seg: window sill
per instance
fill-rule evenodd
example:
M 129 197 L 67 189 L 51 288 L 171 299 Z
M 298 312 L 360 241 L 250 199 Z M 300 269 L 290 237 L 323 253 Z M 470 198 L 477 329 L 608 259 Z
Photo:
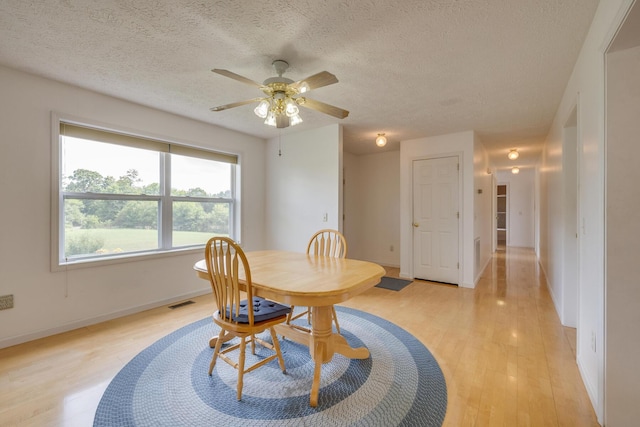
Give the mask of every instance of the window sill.
M 56 263 L 52 266 L 51 271 L 56 272 L 87 268 L 101 267 L 111 265 L 134 262 L 138 262 L 162 258 L 185 255 L 200 254 L 204 255 L 204 245 L 194 247 L 180 248 L 164 251 L 158 251 L 133 254 L 124 254 L 120 256 L 113 256 L 102 258 L 96 258 L 76 260 L 60 264 Z

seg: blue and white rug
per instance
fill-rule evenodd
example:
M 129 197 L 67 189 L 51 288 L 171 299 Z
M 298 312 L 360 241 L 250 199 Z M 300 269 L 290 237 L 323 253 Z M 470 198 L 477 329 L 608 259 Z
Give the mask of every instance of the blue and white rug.
M 384 319 L 358 310 L 336 306 L 342 334 L 353 347 L 367 346 L 372 357 L 362 360 L 352 359 L 336 354 L 331 362 L 323 365 L 318 403 L 316 409 L 308 406 L 314 366 L 308 348 L 288 340 L 280 340 L 287 372 L 283 375 L 276 360 L 245 375 L 242 401 L 236 401 L 237 371 L 221 360 L 217 362 L 212 377 L 208 376 L 208 366 L 214 350 L 208 347 L 208 340 L 220 332 L 209 317 L 184 327 L 159 340 L 132 359 L 115 377 L 106 390 L 98 406 L 94 421 L 94 427 L 135 426 L 394 426 L 441 426 L 446 412 L 447 392 L 445 380 L 439 365 L 427 348 L 409 333 Z M 247 367 L 252 357 L 262 357 L 271 353 L 256 344 L 256 356 L 247 351 Z M 267 332 L 262 338 L 271 341 Z

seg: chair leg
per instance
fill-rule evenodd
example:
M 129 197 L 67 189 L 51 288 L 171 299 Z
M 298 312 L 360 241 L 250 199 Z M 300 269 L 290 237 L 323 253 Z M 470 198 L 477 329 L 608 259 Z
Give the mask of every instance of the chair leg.
M 341 334 L 339 325 L 336 311 L 334 306 L 332 306 L 332 312 L 333 320 L 335 324 L 338 334 Z
M 211 360 L 208 374 L 211 376 L 216 363 L 221 346 L 223 339 L 222 339 L 226 331 L 222 329 L 219 334 L 214 351 L 214 353 Z
M 295 307 L 296 306 L 291 305 L 290 307 L 290 311 L 287 316 L 286 324 L 290 324 L 290 323 L 292 319 L 293 314 Z
M 278 339 L 277 338 L 275 331 L 276 330 L 272 327 L 273 328 L 269 328 L 272 339 L 274 349 L 275 349 L 278 359 L 279 364 L 281 368 L 282 372 L 286 374 L 286 370 L 283 357 L 281 351 Z
M 252 334 L 251 337 L 251 350 L 253 355 L 255 355 L 255 335 Z
M 295 306 L 291 306 L 291 311 L 288 313 L 287 317 L 286 324 L 291 324 L 291 321 L 299 318 L 305 315 L 306 313 L 307 317 L 307 320 L 308 324 L 311 324 L 311 311 L 310 307 L 306 307 L 305 309 L 306 310 L 294 315 Z
M 243 385 L 244 365 L 245 363 L 246 337 L 242 336 L 240 344 L 240 352 L 238 362 L 238 370 L 237 393 L 237 401 L 241 400 L 242 391 Z

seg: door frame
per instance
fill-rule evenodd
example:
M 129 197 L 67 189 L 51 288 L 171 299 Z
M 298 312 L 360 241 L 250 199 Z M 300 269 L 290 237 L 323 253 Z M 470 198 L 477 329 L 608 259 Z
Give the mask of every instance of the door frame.
M 464 188 L 463 184 L 464 156 L 462 151 L 457 151 L 446 153 L 440 153 L 432 155 L 420 156 L 411 158 L 410 183 L 410 199 L 411 219 L 408 226 L 411 227 L 411 243 L 410 270 L 411 278 L 415 278 L 415 266 L 414 239 L 413 227 L 412 224 L 414 220 L 413 216 L 414 208 L 414 179 L 413 181 L 414 166 L 416 161 L 437 159 L 451 157 L 457 157 L 458 161 L 458 207 L 459 211 L 458 226 L 458 263 L 459 263 L 457 284 L 456 285 L 460 287 L 463 283 L 464 259 L 464 246 L 463 233 L 464 213 L 465 211 L 463 203 Z
M 580 273 L 581 244 L 580 209 L 580 186 L 582 139 L 581 134 L 580 109 L 580 93 L 576 93 L 573 107 L 569 110 L 569 114 L 562 128 L 561 146 L 562 150 L 562 181 L 572 180 L 575 185 L 575 204 L 563 206 L 563 223 L 565 230 L 562 243 L 563 251 L 563 263 L 561 281 L 563 288 L 563 305 L 561 315 L 561 321 L 564 326 L 578 328 L 580 316 L 580 288 L 581 284 Z M 574 244 L 575 256 L 571 266 L 566 265 L 568 246 L 565 241 L 569 238 L 566 233 L 566 228 L 569 224 L 575 231 L 575 240 Z M 569 266 L 576 282 L 573 296 L 575 300 L 571 302 L 565 299 L 567 282 L 567 275 Z M 575 318 L 568 321 L 565 306 L 570 303 L 575 306 Z M 568 160 L 573 162 L 574 170 L 567 171 L 566 160 L 569 156 L 573 156 Z M 574 127 L 575 131 L 571 138 L 567 138 L 566 129 Z M 576 356 L 578 357 L 582 346 L 576 346 Z M 576 339 L 581 339 L 578 333 Z
M 498 242 L 497 236 L 498 232 L 497 227 L 497 217 L 498 213 L 497 208 L 497 187 L 503 185 L 506 187 L 506 191 L 505 222 L 505 250 L 509 245 L 509 234 L 510 226 L 509 228 L 510 212 L 509 206 L 510 198 L 510 187 L 508 181 L 496 181 L 495 186 L 494 192 L 495 190 L 495 202 L 496 206 L 495 215 L 495 226 L 493 230 L 494 237 L 496 244 L 496 251 L 498 245 L 497 240 Z
M 491 225 L 492 232 L 491 247 L 491 254 L 494 254 L 497 250 L 497 182 L 496 175 L 494 170 L 491 177 L 491 218 L 492 220 Z

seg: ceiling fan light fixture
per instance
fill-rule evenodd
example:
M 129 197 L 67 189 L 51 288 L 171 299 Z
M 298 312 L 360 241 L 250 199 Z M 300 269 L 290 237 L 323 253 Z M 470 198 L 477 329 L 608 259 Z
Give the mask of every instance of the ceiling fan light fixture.
M 288 98 L 286 102 L 285 112 L 287 116 L 291 118 L 295 116 L 299 116 L 299 109 L 294 100 L 290 98 Z
M 285 60 L 276 60 L 271 63 L 278 76 L 265 79 L 262 84 L 225 69 L 213 69 L 212 72 L 260 89 L 265 96 L 213 107 L 209 110 L 216 112 L 223 111 L 248 104 L 258 103 L 254 109 L 254 113 L 263 120 L 266 125 L 282 128 L 302 123 L 298 106 L 302 106 L 343 120 L 349 115 L 349 111 L 321 102 L 308 99 L 300 95 L 315 89 L 338 83 L 338 79 L 332 74 L 326 71 L 320 72 L 298 81 L 282 76 L 289 66 Z
M 379 147 L 383 147 L 386 145 L 387 141 L 386 136 L 385 138 L 385 133 L 379 133 L 375 141 L 377 146 Z
M 300 116 L 299 114 L 294 114 L 296 115 L 290 116 L 290 126 L 294 126 L 303 122 L 303 120 Z
M 262 118 L 266 118 L 268 114 L 270 108 L 270 104 L 268 100 L 264 98 L 258 105 L 254 110 L 254 112 L 258 117 Z
M 514 160 L 518 158 L 519 156 L 519 152 L 516 150 L 518 149 L 513 149 L 508 152 L 508 157 L 510 160 Z
M 274 110 L 270 110 L 268 113 L 264 122 L 264 124 L 271 126 L 276 127 L 277 123 L 276 114 L 272 111 Z

